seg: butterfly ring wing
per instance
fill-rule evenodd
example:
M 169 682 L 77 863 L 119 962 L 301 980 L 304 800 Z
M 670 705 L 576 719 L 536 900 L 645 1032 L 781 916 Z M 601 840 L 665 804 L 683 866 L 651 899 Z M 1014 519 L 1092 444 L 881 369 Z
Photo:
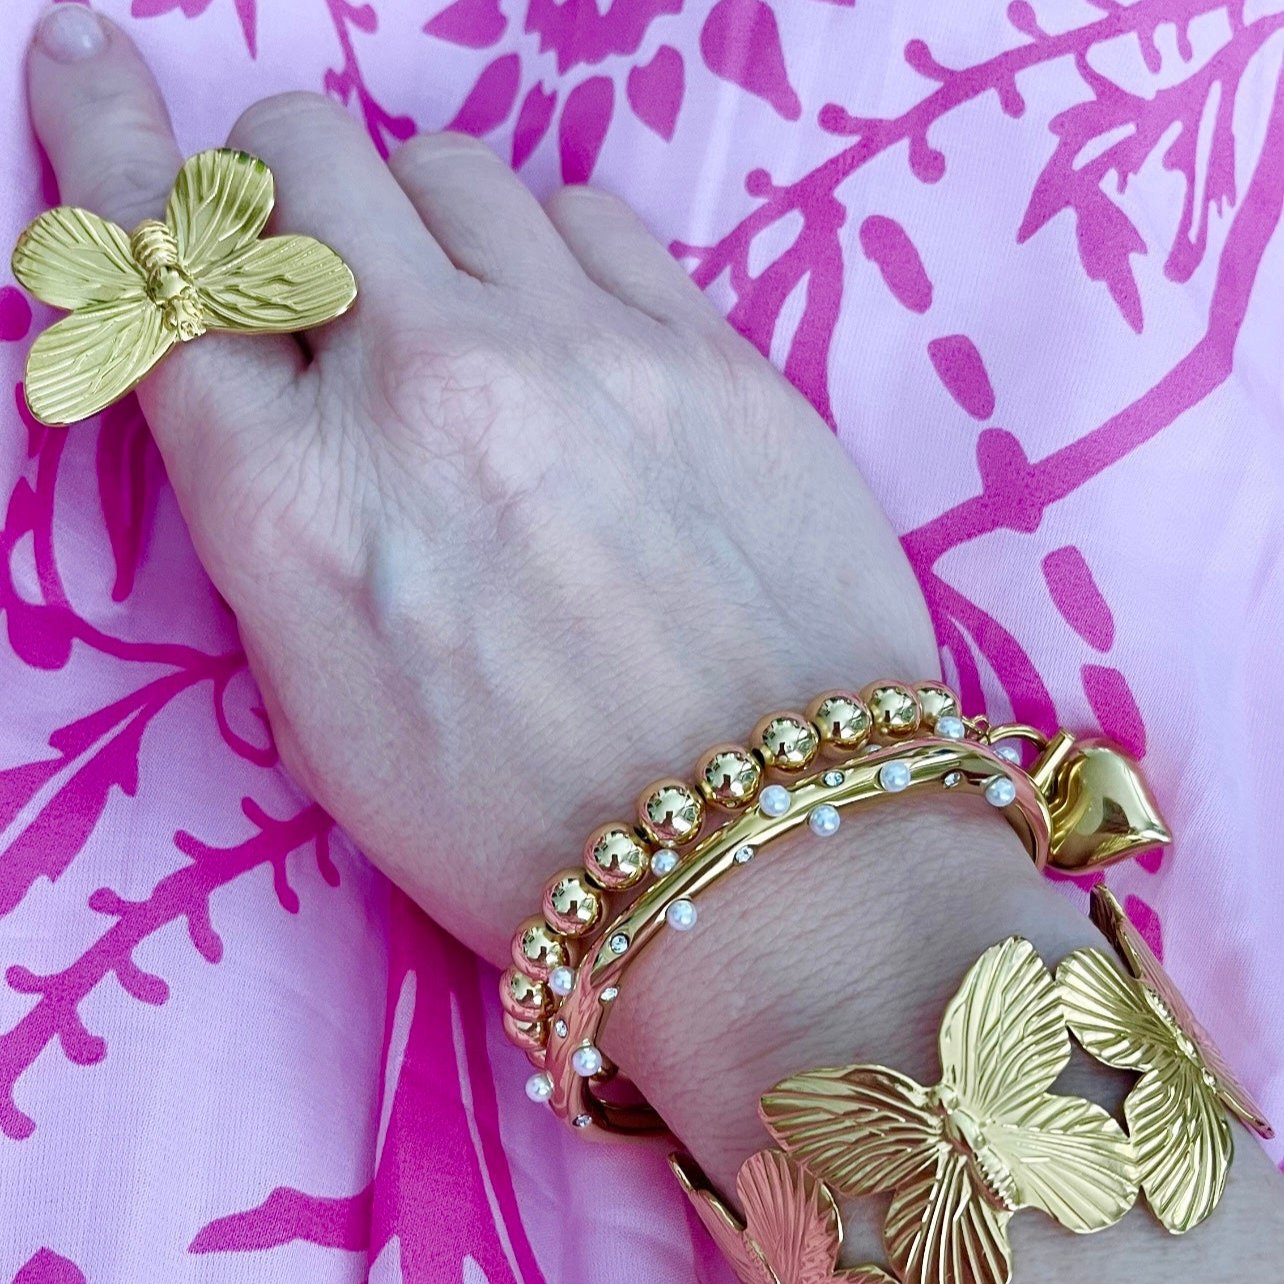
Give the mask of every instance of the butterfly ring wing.
M 145 296 L 85 306 L 45 330 L 36 340 L 28 355 L 24 388 L 27 403 L 34 417 L 47 425 L 62 426 L 92 416 L 132 390 L 176 342 L 177 334 L 165 325 L 163 313 Z
M 273 180 L 264 162 L 243 152 L 221 149 L 200 153 L 182 166 L 165 217 L 176 239 L 180 262 L 199 295 L 207 328 L 252 333 L 291 332 L 321 325 L 346 311 L 356 297 L 356 285 L 350 269 L 333 249 L 303 234 L 259 238 L 273 205 Z

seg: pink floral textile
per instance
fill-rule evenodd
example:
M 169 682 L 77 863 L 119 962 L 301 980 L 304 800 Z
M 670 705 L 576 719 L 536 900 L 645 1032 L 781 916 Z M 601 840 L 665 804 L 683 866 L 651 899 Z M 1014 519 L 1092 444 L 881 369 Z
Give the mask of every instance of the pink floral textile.
M 1270 809 L 1284 605 L 1280 337 L 1284 332 L 1284 0 L 1044 0 L 930 5 L 860 0 L 104 0 L 159 71 L 185 151 L 219 143 L 241 108 L 263 94 L 306 86 L 343 99 L 385 150 L 417 130 L 451 126 L 484 136 L 538 192 L 590 178 L 630 199 L 729 316 L 809 396 L 856 458 L 899 527 L 934 612 L 945 662 L 970 706 L 1040 724 L 1101 728 L 1141 755 L 1179 837 L 1171 854 L 1117 869 L 1109 879 L 1269 1114 L 1284 1118 L 1284 895 Z M 388 886 L 281 774 L 229 614 L 201 573 L 133 401 L 70 433 L 39 428 L 16 393 L 26 340 L 47 318 L 0 275 L 0 374 L 6 383 L 0 579 L 0 1282 L 245 1281 L 617 1284 L 729 1280 L 664 1173 L 662 1152 L 581 1146 L 523 1098 L 524 1061 L 498 1038 L 492 976 Z M 7 0 L 0 43 L 0 243 L 56 196 L 30 137 L 17 86 L 36 0 Z

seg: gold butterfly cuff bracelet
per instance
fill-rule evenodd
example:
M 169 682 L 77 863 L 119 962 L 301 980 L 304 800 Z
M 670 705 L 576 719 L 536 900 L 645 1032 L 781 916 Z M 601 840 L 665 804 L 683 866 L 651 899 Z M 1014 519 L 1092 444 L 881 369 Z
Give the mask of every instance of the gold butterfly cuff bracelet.
M 817 1069 L 786 1078 L 763 1096 L 758 1113 L 777 1146 L 747 1159 L 737 1178 L 738 1211 L 727 1205 L 688 1156 L 673 1156 L 670 1164 L 700 1217 L 745 1284 L 1007 1284 L 1013 1274 L 1008 1222 L 1019 1209 L 1037 1209 L 1075 1233 L 1097 1232 L 1121 1220 L 1141 1194 L 1165 1229 L 1177 1234 L 1195 1228 L 1214 1211 L 1224 1192 L 1234 1145 L 1226 1110 L 1265 1137 L 1273 1135 L 1260 1109 L 1237 1080 L 1113 895 L 1101 884 L 1093 893 L 1093 918 L 1120 954 L 1126 973 L 1101 949 L 1078 949 L 1051 974 L 1028 941 L 1015 936 L 988 949 L 967 974 L 944 1014 L 939 1032 L 940 1081 L 929 1087 L 885 1066 L 863 1065 Z M 1123 1103 L 1127 1131 L 1105 1110 L 1088 1100 L 1051 1091 L 1071 1057 L 1071 1033 L 1092 1058 L 1141 1075 Z M 889 1195 L 883 1240 L 890 1269 L 875 1265 L 839 1269 L 842 1231 L 837 1199 Z
M 45 425 L 61 426 L 92 416 L 132 390 L 176 344 L 193 340 L 208 330 L 247 333 L 287 333 L 318 327 L 347 311 L 358 293 L 352 272 L 333 249 L 305 235 L 261 236 L 274 204 L 273 178 L 264 162 L 241 151 L 218 149 L 198 153 L 181 167 L 162 220 L 146 219 L 131 233 L 83 208 L 60 206 L 38 216 L 21 234 L 11 259 L 15 278 L 37 299 L 71 313 L 38 336 L 26 358 L 25 397 L 32 415 Z

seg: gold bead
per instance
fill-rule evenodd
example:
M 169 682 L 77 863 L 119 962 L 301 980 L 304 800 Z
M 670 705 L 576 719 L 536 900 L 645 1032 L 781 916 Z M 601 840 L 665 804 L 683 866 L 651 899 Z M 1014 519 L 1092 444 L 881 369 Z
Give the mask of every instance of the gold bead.
M 781 712 L 766 716 L 756 725 L 751 740 L 766 765 L 788 772 L 801 771 L 812 761 L 819 747 L 819 735 L 816 727 L 804 716 L 791 712 Z
M 759 760 L 745 748 L 725 743 L 710 749 L 699 760 L 696 770 L 696 784 L 705 800 L 709 803 L 727 810 L 737 810 L 746 806 L 755 799 L 762 782 L 763 771 Z
M 584 848 L 584 865 L 589 876 L 602 887 L 610 889 L 621 889 L 633 886 L 643 878 L 648 870 L 651 853 L 647 846 L 630 827 L 622 823 L 610 823 L 600 827 L 591 833 Z
M 897 739 L 912 735 L 919 727 L 921 720 L 921 711 L 914 691 L 903 684 L 883 681 L 869 684 L 861 691 L 861 696 L 871 711 L 874 733 L 882 738 Z
M 547 1022 L 542 1019 L 527 1021 L 504 1012 L 501 1018 L 503 1029 L 508 1038 L 518 1047 L 528 1053 L 544 1048 L 547 1042 L 548 1032 Z
M 546 981 L 556 967 L 572 965 L 572 955 L 567 941 L 539 915 L 525 920 L 519 926 L 512 941 L 512 958 L 517 968 L 537 980 Z
M 924 724 L 933 728 L 940 717 L 960 717 L 960 706 L 958 698 L 950 689 L 943 684 L 932 681 L 924 681 L 913 684 L 921 708 Z
M 822 693 L 807 707 L 807 717 L 817 726 L 822 746 L 846 752 L 857 750 L 869 736 L 872 725 L 871 713 L 856 692 L 836 690 Z
M 703 820 L 704 806 L 700 797 L 690 785 L 678 779 L 666 779 L 654 783 L 643 792 L 638 803 L 638 816 L 642 829 L 653 842 L 662 847 L 677 847 L 695 838 Z
M 603 895 L 591 886 L 583 869 L 571 868 L 562 871 L 553 877 L 544 889 L 542 905 L 544 916 L 555 929 L 569 937 L 578 937 L 590 930 L 601 917 L 603 909 Z
M 549 1006 L 550 996 L 544 982 L 536 980 L 515 968 L 508 968 L 500 979 L 500 997 L 504 1011 L 523 1021 L 539 1020 Z

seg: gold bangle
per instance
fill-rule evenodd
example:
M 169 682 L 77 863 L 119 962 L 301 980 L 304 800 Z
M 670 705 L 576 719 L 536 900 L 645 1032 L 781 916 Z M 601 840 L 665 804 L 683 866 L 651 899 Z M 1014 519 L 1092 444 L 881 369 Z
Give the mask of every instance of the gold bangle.
M 908 798 L 928 790 L 985 795 L 1020 831 L 1037 865 L 1045 857 L 1051 821 L 1045 804 L 1021 768 L 981 743 L 927 738 L 909 744 L 886 746 L 783 788 L 769 807 L 767 797 L 701 842 L 670 875 L 647 887 L 604 931 L 595 951 L 586 955 L 549 1031 L 544 1066 L 549 1084 L 548 1100 L 556 1115 L 582 1129 L 594 1124 L 600 1133 L 656 1133 L 664 1129 L 656 1113 L 644 1104 L 622 1105 L 594 1094 L 598 1074 L 611 1069 L 598 1049 L 600 1036 L 627 969 L 642 949 L 664 930 L 688 930 L 697 921 L 697 898 L 715 883 L 749 863 L 771 842 L 807 824 L 819 838 L 836 833 L 844 810 L 904 793 Z M 588 1065 L 598 1067 L 590 1076 L 582 1072 Z
M 983 953 L 944 1012 L 939 1039 L 942 1081 L 928 1088 L 886 1067 L 867 1065 L 820 1069 L 789 1077 L 762 1096 L 759 1115 L 779 1149 L 761 1152 L 745 1162 L 736 1186 L 744 1220 L 711 1187 L 690 1159 L 676 1155 L 670 1163 L 697 1211 L 745 1284 L 824 1284 L 838 1279 L 876 1284 L 1008 1284 L 1012 1271 L 1008 1224 L 1016 1210 L 1038 1208 L 1075 1233 L 1096 1233 L 1121 1219 L 1141 1193 L 1162 1224 L 1174 1234 L 1194 1228 L 1210 1215 L 1223 1195 L 1233 1147 L 1226 1108 L 1265 1137 L 1273 1135 L 1262 1113 L 1232 1073 L 1114 897 L 1101 885 L 1093 893 L 1094 918 L 1115 944 L 1129 971 L 1126 976 L 1102 950 L 1079 949 L 1060 964 L 1054 979 L 1028 941 L 1014 936 Z M 1123 1107 L 1128 1132 L 1099 1105 L 1049 1091 L 1071 1058 L 1071 1032 L 1091 1057 L 1140 1074 Z M 842 1239 L 836 1198 L 891 1194 L 883 1232 L 891 1273 L 876 1265 L 835 1272 Z
M 643 791 L 634 823 L 615 822 L 594 831 L 585 847 L 582 866 L 559 871 L 545 888 L 542 916 L 524 921 L 513 939 L 513 965 L 501 979 L 504 1030 L 537 1067 L 526 1093 L 580 1129 L 596 1124 L 602 1132 L 655 1132 L 663 1126 L 646 1104 L 618 1105 L 591 1091 L 616 1073 L 597 1046 L 597 1033 L 618 991 L 623 969 L 662 926 L 691 927 L 698 913 L 692 897 L 739 865 L 767 842 L 808 820 L 821 837 L 838 827 L 840 808 L 898 792 L 933 786 L 984 793 L 1015 828 L 1039 868 L 1047 861 L 1076 870 L 1103 864 L 1168 839 L 1168 832 L 1133 765 L 1104 741 L 1078 741 L 1063 731 L 1049 741 L 1034 728 L 962 718 L 957 696 L 940 682 L 903 683 L 881 679 L 858 691 L 828 691 L 815 698 L 803 713 L 771 713 L 757 723 L 748 746 L 720 743 L 699 758 L 692 783 L 669 777 Z M 1016 750 L 1000 741 L 1032 740 L 1039 752 L 1027 771 Z

